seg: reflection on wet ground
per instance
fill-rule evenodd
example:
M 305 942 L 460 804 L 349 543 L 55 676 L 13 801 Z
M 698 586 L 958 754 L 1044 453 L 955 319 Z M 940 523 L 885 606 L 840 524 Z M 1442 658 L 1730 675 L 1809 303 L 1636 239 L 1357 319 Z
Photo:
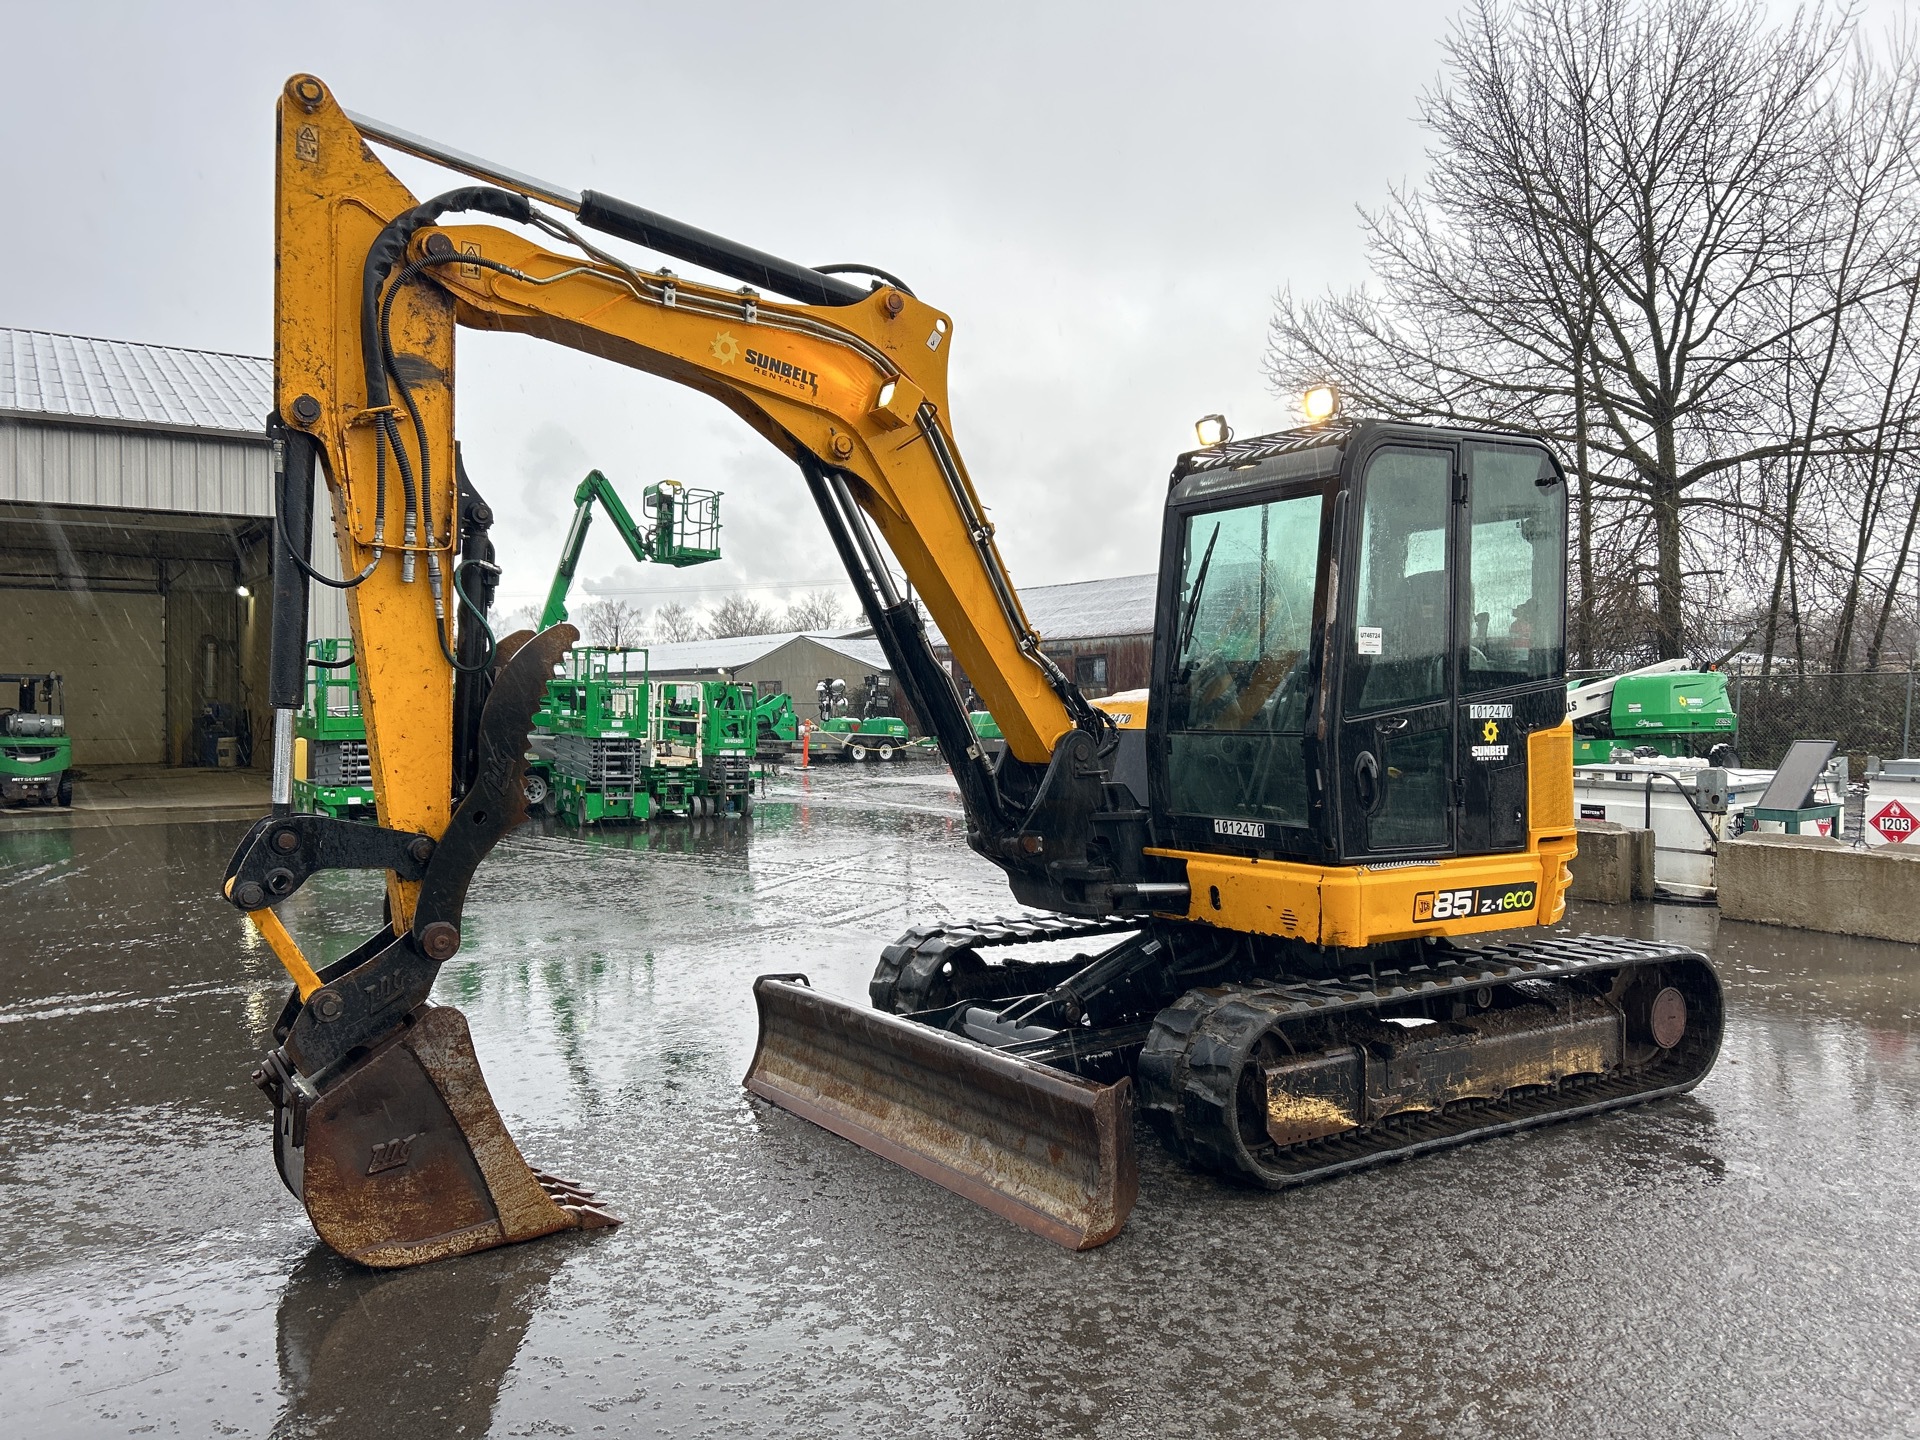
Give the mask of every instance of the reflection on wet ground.
M 272 958 L 210 893 L 239 827 L 216 824 L 0 834 L 0 1431 L 45 1436 L 138 1433 L 362 1436 L 518 1434 L 815 1435 L 1879 1435 L 1920 1429 L 1916 1272 L 1920 1270 L 1920 959 L 1911 948 L 1718 922 L 1710 909 L 1586 910 L 1576 926 L 1676 938 L 1714 953 L 1730 988 L 1730 1031 L 1719 1067 L 1692 1097 L 1506 1139 L 1276 1197 L 1228 1188 L 1169 1163 L 1143 1131 L 1141 1201 L 1128 1231 L 1103 1250 L 1072 1256 L 742 1093 L 755 973 L 798 968 L 834 994 L 861 996 L 877 950 L 909 924 L 1009 909 L 998 875 L 971 856 L 944 776 L 823 771 L 785 781 L 750 821 L 573 836 L 523 831 L 482 871 L 470 901 L 468 942 L 436 993 L 465 1010 L 500 1107 L 530 1159 L 597 1186 L 629 1224 L 391 1275 L 356 1271 L 320 1248 L 272 1170 L 265 1103 L 246 1080 L 285 987 Z M 345 875 L 314 883 L 286 908 L 310 950 L 341 954 L 379 905 L 372 881 Z

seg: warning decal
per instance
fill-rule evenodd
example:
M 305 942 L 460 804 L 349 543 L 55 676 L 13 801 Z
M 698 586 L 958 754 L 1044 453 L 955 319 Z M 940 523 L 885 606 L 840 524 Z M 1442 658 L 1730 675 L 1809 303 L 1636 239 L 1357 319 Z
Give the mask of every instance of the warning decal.
M 1870 817 L 1868 822 L 1888 843 L 1902 843 L 1914 833 L 1915 815 L 1896 799 L 1890 802 Z

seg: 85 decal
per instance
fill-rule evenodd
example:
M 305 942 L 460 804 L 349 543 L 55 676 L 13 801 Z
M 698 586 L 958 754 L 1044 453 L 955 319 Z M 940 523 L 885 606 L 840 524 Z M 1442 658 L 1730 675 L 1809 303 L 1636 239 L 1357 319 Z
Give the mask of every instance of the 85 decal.
M 1412 918 L 1416 923 L 1519 914 L 1534 909 L 1537 888 L 1533 883 L 1418 893 L 1415 898 Z

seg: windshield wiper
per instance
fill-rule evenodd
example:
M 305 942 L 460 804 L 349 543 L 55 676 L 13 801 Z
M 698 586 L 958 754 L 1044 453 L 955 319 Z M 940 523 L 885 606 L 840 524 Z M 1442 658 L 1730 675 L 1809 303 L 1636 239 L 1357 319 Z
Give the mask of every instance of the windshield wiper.
M 1188 599 L 1188 608 L 1176 651 L 1176 660 L 1184 660 L 1191 644 L 1201 600 L 1209 573 L 1211 558 L 1220 533 L 1220 522 L 1216 522 L 1196 575 Z

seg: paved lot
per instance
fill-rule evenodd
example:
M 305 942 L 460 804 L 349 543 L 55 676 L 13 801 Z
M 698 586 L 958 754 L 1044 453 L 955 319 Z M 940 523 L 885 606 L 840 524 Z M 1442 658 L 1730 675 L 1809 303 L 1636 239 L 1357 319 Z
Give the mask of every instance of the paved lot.
M 241 820 L 264 813 L 270 799 L 270 777 L 265 770 L 130 765 L 124 766 L 94 766 L 76 770 L 72 807 L 19 804 L 0 807 L 0 836 L 12 829 L 117 828 L 208 819 Z
M 435 996 L 466 1011 L 500 1107 L 530 1159 L 598 1186 L 628 1224 L 387 1276 L 352 1270 L 319 1247 L 270 1163 L 265 1103 L 247 1080 L 285 986 L 271 957 L 212 894 L 237 824 L 0 831 L 0 1434 L 34 1435 L 1278 1436 L 1886 1435 L 1920 1430 L 1920 1044 L 1920 960 L 1910 948 L 1717 923 L 1711 910 L 1586 910 L 1580 926 L 1681 939 L 1712 951 L 1730 987 L 1730 1031 L 1719 1067 L 1692 1097 L 1469 1148 L 1277 1197 L 1226 1188 L 1166 1161 L 1143 1130 L 1141 1200 L 1128 1231 L 1103 1250 L 1072 1256 L 742 1093 L 754 973 L 801 968 L 831 992 L 860 996 L 877 950 L 913 921 L 1005 911 L 1005 886 L 968 852 L 944 776 L 819 770 L 784 784 L 750 821 L 569 837 L 521 832 L 483 869 L 469 905 L 469 941 Z M 308 947 L 338 955 L 378 911 L 372 881 L 329 876 L 287 907 Z

